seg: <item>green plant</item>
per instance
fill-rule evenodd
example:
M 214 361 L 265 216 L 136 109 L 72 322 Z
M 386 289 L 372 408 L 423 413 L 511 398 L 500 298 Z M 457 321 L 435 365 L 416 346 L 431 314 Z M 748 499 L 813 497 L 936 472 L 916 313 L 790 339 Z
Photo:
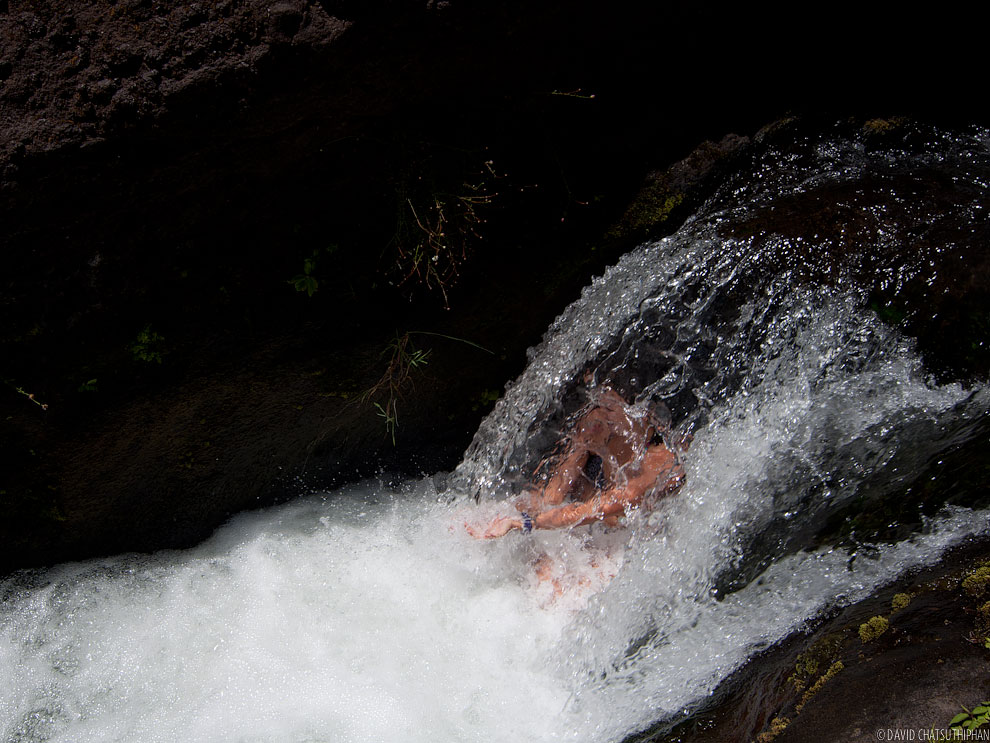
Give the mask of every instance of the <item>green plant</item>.
M 484 408 L 488 408 L 496 402 L 500 396 L 499 390 L 485 388 L 473 400 L 472 410 L 476 411 Z
M 975 730 L 990 721 L 990 702 L 985 701 L 981 705 L 970 710 L 963 707 L 964 712 L 958 714 L 950 721 L 949 726 L 950 729 L 958 732 Z
M 305 292 L 308 297 L 312 297 L 318 289 L 319 283 L 314 274 L 317 263 L 318 252 L 314 251 L 311 257 L 305 258 L 303 262 L 303 272 L 288 281 L 294 287 L 297 292 Z
M 427 331 L 407 331 L 400 336 L 397 331 L 394 338 L 382 352 L 381 356 L 389 358 L 385 370 L 376 383 L 369 388 L 361 395 L 360 400 L 365 403 L 372 401 L 378 416 L 384 419 L 387 431 L 395 446 L 398 423 L 398 402 L 407 387 L 412 384 L 413 373 L 428 365 L 432 350 L 416 348 L 411 338 L 414 335 L 428 335 L 445 338 L 466 344 L 488 353 L 492 352 L 477 344 L 461 338 Z M 384 404 L 373 399 L 377 397 L 384 399 Z
M 395 232 L 392 240 L 396 253 L 395 267 L 398 275 L 396 283 L 400 287 L 410 282 L 414 282 L 441 293 L 445 307 L 449 308 L 448 289 L 455 283 L 472 244 L 481 239 L 479 228 L 484 221 L 478 211 L 491 204 L 497 194 L 491 188 L 490 180 L 496 177 L 492 162 L 486 160 L 482 173 L 472 182 L 464 181 L 456 191 L 419 185 L 419 179 L 409 179 L 398 188 L 398 207 Z
M 396 446 L 396 432 L 398 425 L 397 401 L 393 398 L 386 403 L 386 408 L 376 401 L 374 405 L 378 412 L 377 415 L 385 420 L 386 430 L 391 436 L 393 446 Z
M 135 341 L 131 344 L 130 348 L 134 358 L 137 360 L 148 363 L 156 363 L 161 364 L 163 359 L 163 349 L 164 337 L 153 331 L 149 323 L 139 332 Z
M 876 314 L 880 320 L 886 324 L 893 326 L 899 326 L 907 317 L 907 312 L 900 302 L 894 300 L 886 299 L 877 296 L 872 299 L 869 306 Z
M 42 402 L 37 399 L 34 393 L 29 393 L 20 386 L 4 378 L 3 382 L 18 394 L 25 397 L 30 401 L 41 408 L 43 410 L 48 411 L 48 404 Z
M 98 391 L 98 385 L 97 387 L 98 380 L 95 378 L 87 381 L 81 384 L 78 388 L 78 392 L 94 392 Z
M 384 406 L 376 400 L 373 404 L 378 411 L 377 415 L 385 420 L 386 430 L 391 436 L 394 446 L 398 420 L 398 402 L 407 384 L 411 383 L 411 376 L 414 371 L 427 365 L 432 350 L 417 349 L 412 343 L 409 331 L 400 336 L 397 334 L 381 354 L 389 358 L 385 371 L 376 383 L 363 394 L 361 399 L 366 402 L 377 396 L 384 396 L 385 400 Z

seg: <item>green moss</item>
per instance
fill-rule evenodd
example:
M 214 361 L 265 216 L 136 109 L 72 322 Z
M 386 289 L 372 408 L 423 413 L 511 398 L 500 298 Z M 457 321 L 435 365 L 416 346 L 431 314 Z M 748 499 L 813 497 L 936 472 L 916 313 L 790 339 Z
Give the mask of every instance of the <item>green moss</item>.
M 0 488 L 0 520 L 12 524 L 16 523 L 61 522 L 66 521 L 66 517 L 60 508 L 58 502 L 58 488 L 52 484 L 48 484 L 44 489 L 36 488 L 28 488 L 18 489 L 4 487 Z
M 876 118 L 865 121 L 862 126 L 862 130 L 867 138 L 884 138 L 892 135 L 897 136 L 910 122 L 906 117 L 895 117 L 886 118 Z
M 685 193 L 670 190 L 663 182 L 654 182 L 645 187 L 637 196 L 620 221 L 609 231 L 607 238 L 616 239 L 633 236 L 640 237 L 647 235 L 655 228 L 668 220 L 673 212 L 685 202 Z
M 802 701 L 795 708 L 799 714 L 804 705 L 832 679 L 840 672 L 844 669 L 844 664 L 840 661 L 835 661 L 829 668 L 802 697 Z M 883 619 L 878 616 L 873 619 Z M 883 620 L 885 625 L 887 620 Z
M 486 388 L 472 399 L 472 410 L 476 411 L 480 409 L 488 409 L 501 397 L 499 390 Z
M 892 612 L 898 612 L 910 605 L 911 597 L 908 593 L 899 593 L 894 595 L 891 604 Z
M 874 616 L 865 623 L 861 624 L 858 631 L 860 638 L 864 644 L 875 640 L 887 631 L 889 627 L 889 623 L 887 619 L 881 616 Z
M 983 564 L 963 579 L 962 583 L 962 587 L 965 592 L 971 596 L 981 596 L 986 592 L 988 584 L 990 584 L 990 565 Z
M 757 738 L 758 743 L 769 743 L 782 733 L 790 723 L 789 719 L 785 717 L 777 716 L 770 723 L 769 729 L 760 734 Z
M 683 203 L 684 199 L 684 194 L 676 193 L 665 196 L 661 203 L 656 204 L 647 216 L 651 225 L 657 224 L 667 220 L 672 211 Z
M 819 664 L 819 658 L 804 658 L 800 657 L 795 667 L 796 675 L 805 676 L 810 676 L 815 674 L 818 672 Z
M 803 653 L 798 656 L 795 663 L 795 671 L 788 680 L 798 692 L 804 690 L 811 678 L 818 674 L 821 668 L 834 663 L 842 649 L 844 642 L 842 633 L 834 633 L 821 638 L 813 644 Z
M 890 299 L 884 299 L 876 296 L 870 300 L 870 307 L 877 315 L 880 320 L 886 324 L 897 327 L 907 318 L 907 311 L 901 302 Z
M 163 359 L 164 337 L 152 330 L 151 325 L 147 324 L 139 333 L 137 337 L 130 347 L 134 359 L 140 361 L 147 363 L 154 363 L 161 364 Z
M 863 129 L 868 133 L 875 134 L 882 134 L 890 132 L 896 129 L 902 124 L 904 120 L 896 118 L 888 119 L 882 119 L 878 118 L 866 121 L 863 125 Z

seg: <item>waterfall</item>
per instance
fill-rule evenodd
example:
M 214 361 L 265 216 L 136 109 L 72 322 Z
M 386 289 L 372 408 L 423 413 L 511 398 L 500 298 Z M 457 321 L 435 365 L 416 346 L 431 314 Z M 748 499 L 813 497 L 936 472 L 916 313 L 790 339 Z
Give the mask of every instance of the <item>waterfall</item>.
M 448 478 L 428 478 L 389 488 L 374 480 L 236 518 L 200 547 L 148 556 L 127 555 L 18 573 L 0 582 L 0 724 L 3 741 L 198 741 L 535 740 L 613 741 L 692 711 L 747 660 L 833 608 L 858 600 L 912 568 L 933 562 L 954 544 L 990 532 L 990 513 L 977 498 L 953 498 L 900 524 L 895 538 L 834 527 L 897 500 L 945 457 L 985 433 L 990 393 L 983 383 L 932 370 L 902 326 L 878 315 L 876 294 L 902 302 L 910 313 L 967 246 L 938 238 L 982 221 L 990 156 L 987 132 L 950 133 L 928 130 L 922 142 L 873 145 L 846 135 L 762 142 L 678 233 L 627 253 L 558 318 L 478 431 L 460 467 Z M 631 513 L 626 529 L 604 533 L 596 527 L 474 541 L 463 527 L 503 511 L 594 386 L 608 383 L 635 405 L 662 399 L 679 434 L 690 440 L 684 488 L 653 510 Z M 540 555 L 551 555 L 571 579 L 571 589 L 556 599 L 533 573 Z M 835 230 L 792 218 L 796 203 L 820 197 Z M 924 197 L 917 173 L 948 184 L 952 203 Z

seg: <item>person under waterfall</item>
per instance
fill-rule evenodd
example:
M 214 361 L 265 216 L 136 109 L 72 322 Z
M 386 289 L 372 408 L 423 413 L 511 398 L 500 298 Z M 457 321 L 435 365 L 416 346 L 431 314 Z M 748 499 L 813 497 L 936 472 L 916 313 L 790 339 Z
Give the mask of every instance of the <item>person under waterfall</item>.
M 671 427 L 656 412 L 642 413 L 636 411 L 614 390 L 603 386 L 591 405 L 579 415 L 567 434 L 557 445 L 557 455 L 549 460 L 549 470 L 542 483 L 534 483 L 514 502 L 519 516 L 499 516 L 485 526 L 465 525 L 475 538 L 495 539 L 517 530 L 528 533 L 535 529 L 559 529 L 602 522 L 607 526 L 614 526 L 629 509 L 651 505 L 654 500 L 674 493 L 683 485 L 685 474 L 677 450 L 685 447 L 666 443 Z

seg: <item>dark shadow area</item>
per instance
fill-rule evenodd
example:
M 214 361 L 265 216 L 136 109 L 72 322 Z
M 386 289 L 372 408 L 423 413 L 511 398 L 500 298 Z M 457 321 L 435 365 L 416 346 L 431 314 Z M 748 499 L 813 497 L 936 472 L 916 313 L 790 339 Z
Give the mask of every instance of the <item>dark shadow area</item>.
M 972 105 L 927 82 L 966 73 L 972 24 L 947 18 L 826 11 L 788 18 L 684 4 L 580 3 L 348 2 L 93 3 L 48 1 L 0 4 L 0 27 L 6 40 L 0 63 L 0 237 L 5 263 L 0 285 L 1 570 L 124 550 L 146 550 L 194 544 L 232 513 L 379 471 L 431 472 L 452 467 L 505 382 L 524 368 L 526 350 L 582 286 L 646 232 L 607 237 L 649 172 L 684 158 L 703 140 L 752 131 L 783 114 L 922 116 L 954 123 L 974 121 Z M 386 399 L 361 399 L 380 379 L 396 340 L 412 330 L 442 335 L 411 337 L 430 360 L 403 385 L 396 426 Z

